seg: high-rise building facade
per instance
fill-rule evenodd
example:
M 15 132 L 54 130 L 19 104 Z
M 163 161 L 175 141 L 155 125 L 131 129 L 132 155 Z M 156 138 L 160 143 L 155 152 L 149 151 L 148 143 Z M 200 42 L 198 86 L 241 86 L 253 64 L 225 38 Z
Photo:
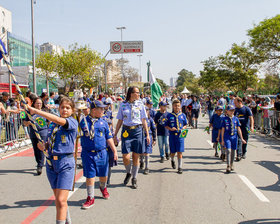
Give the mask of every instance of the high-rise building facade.
M 63 50 L 63 47 L 59 46 L 60 45 L 55 45 L 51 43 L 47 42 L 48 43 L 45 43 L 41 45 L 40 46 L 40 53 L 52 52 L 57 54 L 61 54 Z

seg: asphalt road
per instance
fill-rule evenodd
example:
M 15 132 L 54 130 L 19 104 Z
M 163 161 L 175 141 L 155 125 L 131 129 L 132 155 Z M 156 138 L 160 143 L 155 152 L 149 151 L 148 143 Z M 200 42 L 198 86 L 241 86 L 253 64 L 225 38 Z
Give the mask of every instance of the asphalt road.
M 96 199 L 94 207 L 88 210 L 81 210 L 80 207 L 86 197 L 85 185 L 81 170 L 77 170 L 78 179 L 75 191 L 68 200 L 73 224 L 88 223 L 139 223 L 143 224 L 154 223 L 197 223 L 201 224 L 208 223 L 215 224 L 234 223 L 280 223 L 280 184 L 279 180 L 280 170 L 280 151 L 279 141 L 265 138 L 257 135 L 250 135 L 247 159 L 235 163 L 235 173 L 225 174 L 226 165 L 216 158 L 210 144 L 210 136 L 203 131 L 207 123 L 207 118 L 200 118 L 198 129 L 190 130 L 185 142 L 186 150 L 184 154 L 183 167 L 184 171 L 182 175 L 176 173 L 171 167 L 170 161 L 165 161 L 163 164 L 159 163 L 159 153 L 157 145 L 152 155 L 150 164 L 151 172 L 146 176 L 140 171 L 138 178 L 138 189 L 134 190 L 121 184 L 125 176 L 120 154 L 119 165 L 113 168 L 112 183 L 108 190 L 110 194 L 110 200 L 102 200 L 98 185 L 95 191 Z M 51 189 L 47 180 L 45 170 L 41 176 L 36 176 L 35 161 L 31 150 L 27 150 L 7 158 L 0 160 L 0 220 L 0 224 L 27 223 L 55 223 L 55 208 Z

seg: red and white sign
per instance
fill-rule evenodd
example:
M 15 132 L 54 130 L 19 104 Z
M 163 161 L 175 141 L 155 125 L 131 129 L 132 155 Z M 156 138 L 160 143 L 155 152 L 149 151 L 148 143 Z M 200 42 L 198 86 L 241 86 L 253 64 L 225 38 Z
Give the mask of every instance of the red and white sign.
M 143 41 L 114 41 L 110 42 L 110 53 L 112 54 L 116 54 L 133 53 L 143 53 Z

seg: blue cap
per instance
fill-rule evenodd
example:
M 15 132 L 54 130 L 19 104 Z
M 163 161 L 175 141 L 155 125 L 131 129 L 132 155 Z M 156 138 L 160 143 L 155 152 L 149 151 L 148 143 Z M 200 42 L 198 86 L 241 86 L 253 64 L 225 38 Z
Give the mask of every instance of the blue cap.
M 153 102 L 149 99 L 147 99 L 146 104 L 150 104 L 153 105 Z
M 227 108 L 227 110 L 235 110 L 235 107 L 232 105 L 228 105 Z
M 162 101 L 159 103 L 159 106 L 167 106 L 168 104 Z
M 217 110 L 223 110 L 223 107 L 222 106 L 218 106 L 214 109 Z
M 93 101 L 92 101 L 91 105 L 91 109 L 98 108 L 104 108 L 107 106 L 105 105 L 100 101 L 96 100 L 95 100 Z

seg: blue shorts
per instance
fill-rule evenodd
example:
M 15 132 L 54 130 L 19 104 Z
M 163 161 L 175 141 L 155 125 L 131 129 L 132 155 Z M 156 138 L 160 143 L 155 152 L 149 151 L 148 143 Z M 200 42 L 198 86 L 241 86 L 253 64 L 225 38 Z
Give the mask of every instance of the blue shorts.
M 177 135 L 171 134 L 169 136 L 169 142 L 170 152 L 173 153 L 180 152 L 184 152 L 184 142 L 185 138 L 180 138 L 179 136 L 179 132 Z
M 108 161 L 109 163 L 109 158 L 108 153 L 106 149 L 103 150 L 95 152 L 93 152 L 86 150 L 82 150 L 81 156 L 83 165 L 83 175 L 87 178 L 93 178 L 97 176 L 98 177 L 104 177 L 108 176 L 108 170 L 109 166 Z
M 151 144 L 147 145 L 147 139 L 145 136 L 145 152 L 143 153 L 152 154 L 152 147 L 153 141 L 150 133 L 150 143 Z
M 228 149 L 237 150 L 237 147 L 238 137 L 236 136 L 233 137 L 225 138 L 224 139 L 225 148 Z
M 219 129 L 213 129 L 212 132 L 212 143 L 217 143 L 217 140 L 216 140 L 218 136 Z M 221 136 L 219 140 L 221 143 Z
M 75 170 L 75 160 L 73 156 L 70 158 L 66 155 L 61 155 L 61 157 L 59 160 L 55 160 L 51 159 L 52 167 L 50 167 L 47 162 L 46 165 L 46 173 L 52 189 L 57 189 L 72 190 L 74 180 Z
M 143 154 L 145 149 L 144 145 L 145 143 L 144 134 L 142 126 L 140 126 L 135 129 L 129 129 L 123 128 L 122 131 L 121 136 L 121 140 L 122 154 L 127 154 L 131 152 L 137 153 L 139 154 Z M 125 135 L 124 133 L 125 131 Z

